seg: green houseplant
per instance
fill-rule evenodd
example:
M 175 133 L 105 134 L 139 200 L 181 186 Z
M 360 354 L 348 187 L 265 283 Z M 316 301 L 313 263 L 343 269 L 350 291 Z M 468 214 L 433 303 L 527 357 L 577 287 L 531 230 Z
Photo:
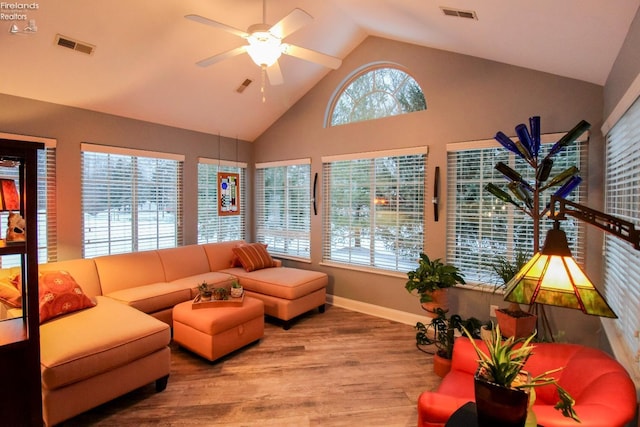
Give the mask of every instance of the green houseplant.
M 434 315 L 437 307 L 447 310 L 446 289 L 458 284 L 465 284 L 464 278 L 456 266 L 444 264 L 440 259 L 431 260 L 425 253 L 420 253 L 419 263 L 417 268 L 407 273 L 408 280 L 405 285 L 406 290 L 411 293 L 416 293 L 419 297 L 424 309 Z
M 473 336 L 478 337 L 481 324 L 479 320 L 473 317 L 465 320 L 459 314 L 451 315 L 448 319 L 444 310 L 438 308 L 435 310 L 436 316 L 428 325 L 418 321 L 415 327 L 416 331 L 416 345 L 422 352 L 428 352 L 420 347 L 428 345 L 435 345 L 436 349 L 434 356 L 434 372 L 442 378 L 450 369 L 454 343 L 456 336 L 462 334 L 463 327 L 472 332 Z
M 212 291 L 208 284 L 205 281 L 198 286 L 198 291 L 200 295 L 200 300 L 203 301 L 210 301 L 212 297 Z
M 573 407 L 575 400 L 557 382 L 557 380 L 550 375 L 562 369 L 562 367 L 548 371 L 534 377 L 529 376 L 523 369 L 524 365 L 532 354 L 535 347 L 532 343 L 536 332 L 525 338 L 510 337 L 503 340 L 499 325 L 494 325 L 490 338 L 483 340 L 487 348 L 486 352 L 479 348 L 474 339 L 472 333 L 463 327 L 464 332 L 470 339 L 479 359 L 479 367 L 474 379 L 479 425 L 484 426 L 523 426 L 526 419 L 529 402 L 529 392 L 535 400 L 534 388 L 551 384 L 557 388 L 559 400 L 555 406 L 564 416 L 580 421 Z M 515 405 L 512 410 L 505 411 L 503 406 L 513 399 L 521 406 Z
M 496 317 L 503 333 L 507 336 L 513 336 L 516 338 L 526 337 L 532 334 L 536 327 L 537 316 L 531 313 L 522 310 L 519 304 L 515 303 L 510 303 L 508 307 L 496 310 Z M 513 260 L 503 256 L 499 256 L 489 265 L 495 275 L 499 278 L 500 282 L 495 285 L 494 291 L 505 289 L 507 284 L 524 266 L 531 257 L 527 252 L 518 249 L 515 253 Z

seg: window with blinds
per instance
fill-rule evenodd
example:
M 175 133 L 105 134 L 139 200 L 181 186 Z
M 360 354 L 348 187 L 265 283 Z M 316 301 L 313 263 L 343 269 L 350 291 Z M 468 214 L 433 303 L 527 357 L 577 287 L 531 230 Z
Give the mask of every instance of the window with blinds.
M 640 97 L 610 130 L 606 137 L 606 190 L 605 209 L 607 213 L 624 220 L 634 223 L 636 228 L 640 227 L 640 149 Z M 640 332 L 640 252 L 630 244 L 606 232 L 605 237 L 604 271 L 605 293 L 607 300 L 618 317 L 615 321 L 617 336 L 629 360 L 634 360 L 635 380 L 640 382 L 640 342 L 637 337 Z
M 310 259 L 310 213 L 311 193 L 310 176 L 311 172 L 310 159 L 283 162 L 261 163 L 256 165 L 256 237 L 257 241 L 268 244 L 269 252 L 279 255 L 305 259 Z
M 82 197 L 83 231 L 83 257 L 88 258 L 105 255 L 174 247 L 182 244 L 182 195 L 183 156 L 163 153 L 150 152 L 89 144 L 82 144 Z
M 57 230 L 56 207 L 56 140 L 44 140 L 45 148 L 38 151 L 37 165 L 38 183 L 37 193 L 38 197 L 37 203 L 38 215 L 38 263 L 44 263 L 57 261 Z M 20 265 L 20 259 L 19 255 L 2 256 L 2 267 L 6 268 Z M 0 178 L 18 179 L 18 170 L 14 168 L 0 168 Z M 2 138 L 25 140 L 35 140 L 32 138 L 20 135 L 2 134 Z M 1 212 L 0 217 L 0 224 L 5 225 L 8 219 L 8 212 Z
M 246 164 L 205 158 L 199 158 L 198 163 L 198 244 L 206 243 L 237 240 L 245 240 L 246 204 Z M 236 215 L 218 216 L 218 207 L 217 176 L 219 172 L 235 173 L 239 174 L 240 186 L 240 213 Z
M 485 184 L 492 183 L 506 190 L 506 179 L 494 168 L 497 162 L 503 162 L 521 174 L 526 181 L 535 182 L 534 169 L 492 140 L 451 144 L 447 145 L 447 262 L 457 266 L 464 274 L 467 282 L 493 285 L 502 283 L 490 267 L 497 257 L 504 257 L 512 261 L 517 251 L 533 256 L 533 221 L 527 214 L 484 190 Z M 574 165 L 580 170 L 582 176 L 586 178 L 586 140 L 582 140 L 567 147 L 555 156 L 550 178 Z M 584 225 L 574 219 L 568 219 L 560 225 L 565 232 L 574 257 L 580 262 L 584 259 Z M 540 158 L 544 157 L 552 145 L 562 134 L 542 135 Z M 542 248 L 547 231 L 553 226 L 553 221 L 541 219 L 539 242 Z M 586 194 L 586 180 L 567 198 L 577 202 Z M 541 209 L 548 204 L 550 196 L 558 187 L 554 187 L 542 193 L 540 201 Z
M 340 156 L 323 157 L 323 190 L 324 194 L 323 213 L 323 261 L 398 272 L 405 272 L 414 268 L 424 245 L 424 224 L 427 147 L 420 147 L 411 149 Z

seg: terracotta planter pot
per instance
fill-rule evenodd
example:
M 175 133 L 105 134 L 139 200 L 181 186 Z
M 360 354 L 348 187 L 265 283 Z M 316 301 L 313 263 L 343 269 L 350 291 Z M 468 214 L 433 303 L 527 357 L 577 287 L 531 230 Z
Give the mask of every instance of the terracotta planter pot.
M 480 377 L 476 374 L 474 378 L 474 384 L 478 423 L 478 427 L 524 427 L 527 419 L 529 394 L 524 391 L 501 386 L 489 382 Z
M 434 356 L 433 361 L 434 367 L 434 371 L 438 376 L 442 378 L 448 374 L 451 369 L 452 364 L 452 360 L 440 356 L 436 353 Z
M 431 302 L 422 303 L 422 308 L 428 313 L 427 316 L 432 318 L 437 317 L 435 310 L 439 308 L 447 312 L 449 308 L 448 299 L 448 288 L 444 288 L 431 293 L 432 298 Z
M 536 328 L 537 320 L 537 316 L 523 311 L 519 312 L 518 317 L 514 316 L 504 309 L 498 309 L 496 312 L 496 318 L 502 334 L 506 337 L 514 336 L 516 338 L 521 338 L 530 336 Z

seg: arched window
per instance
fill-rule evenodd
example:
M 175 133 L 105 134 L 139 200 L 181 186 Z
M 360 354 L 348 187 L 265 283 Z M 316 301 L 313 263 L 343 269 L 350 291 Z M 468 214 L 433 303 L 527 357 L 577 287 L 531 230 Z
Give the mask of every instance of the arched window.
M 426 110 L 426 101 L 422 90 L 414 78 L 405 72 L 390 64 L 379 64 L 374 66 L 370 66 L 354 74 L 351 78 L 347 79 L 341 89 L 337 91 L 332 101 L 328 125 L 333 126 L 408 113 L 416 111 Z

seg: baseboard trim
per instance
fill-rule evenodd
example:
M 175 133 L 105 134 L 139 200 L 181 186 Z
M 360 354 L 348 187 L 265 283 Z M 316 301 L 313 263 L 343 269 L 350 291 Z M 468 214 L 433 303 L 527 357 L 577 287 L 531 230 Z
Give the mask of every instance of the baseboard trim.
M 327 303 L 334 306 L 386 319 L 413 326 L 418 322 L 427 323 L 431 322 L 431 318 L 384 307 L 366 303 L 359 301 L 328 294 L 327 293 L 326 298 Z

